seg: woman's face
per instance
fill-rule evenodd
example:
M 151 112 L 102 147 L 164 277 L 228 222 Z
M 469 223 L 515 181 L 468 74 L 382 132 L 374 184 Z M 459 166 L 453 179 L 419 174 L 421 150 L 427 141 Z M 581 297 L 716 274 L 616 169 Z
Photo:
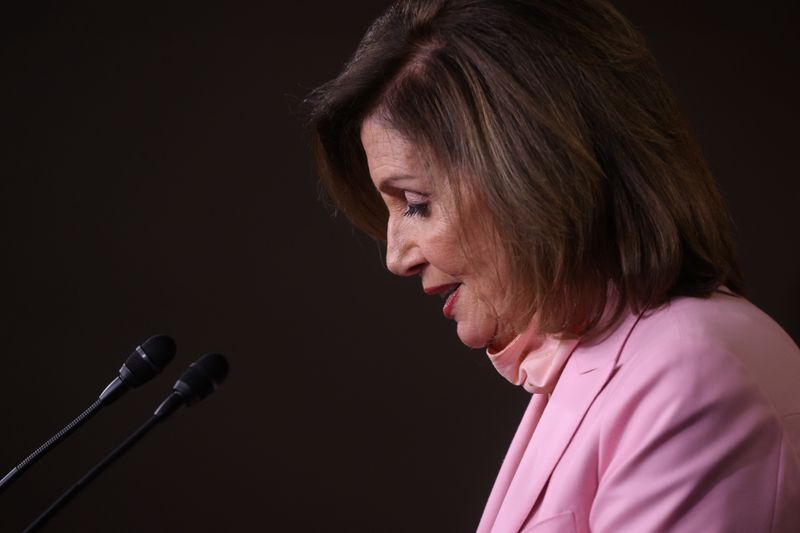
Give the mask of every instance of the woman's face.
M 387 247 L 386 261 L 390 271 L 401 276 L 419 274 L 426 294 L 443 297 L 443 314 L 457 322 L 457 333 L 463 343 L 474 348 L 486 347 L 501 348 L 515 335 L 510 321 L 505 318 L 508 299 L 505 288 L 509 278 L 504 256 L 492 236 L 491 230 L 476 222 L 486 217 L 475 217 L 477 205 L 466 198 L 464 212 L 460 218 L 455 216 L 453 195 L 441 184 L 435 191 L 422 152 L 379 118 L 371 117 L 362 123 L 361 138 L 372 180 L 388 208 Z M 466 222 L 471 227 L 459 227 L 458 219 Z M 471 242 L 463 242 L 467 234 Z

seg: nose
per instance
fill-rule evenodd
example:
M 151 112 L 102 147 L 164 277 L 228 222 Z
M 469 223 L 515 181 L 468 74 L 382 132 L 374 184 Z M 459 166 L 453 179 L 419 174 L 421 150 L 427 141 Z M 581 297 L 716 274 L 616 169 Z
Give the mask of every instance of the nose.
M 390 217 L 387 227 L 387 243 L 386 260 L 387 268 L 394 274 L 400 276 L 410 276 L 418 273 L 424 268 L 426 261 L 422 250 L 413 231 L 409 231 L 409 227 L 404 227 L 403 221 Z

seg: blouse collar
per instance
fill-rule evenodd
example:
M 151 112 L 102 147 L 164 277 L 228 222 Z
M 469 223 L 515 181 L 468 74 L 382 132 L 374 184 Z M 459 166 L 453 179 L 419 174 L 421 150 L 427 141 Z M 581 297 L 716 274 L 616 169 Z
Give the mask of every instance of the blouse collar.
M 531 393 L 551 393 L 555 387 L 557 381 L 563 367 L 578 343 L 578 339 L 561 340 L 550 336 L 540 335 L 537 331 L 537 325 L 534 319 L 526 330 L 513 339 L 507 346 L 499 351 L 492 353 L 491 349 L 487 348 L 486 353 L 498 372 L 510 382 L 516 385 L 521 385 L 527 391 Z

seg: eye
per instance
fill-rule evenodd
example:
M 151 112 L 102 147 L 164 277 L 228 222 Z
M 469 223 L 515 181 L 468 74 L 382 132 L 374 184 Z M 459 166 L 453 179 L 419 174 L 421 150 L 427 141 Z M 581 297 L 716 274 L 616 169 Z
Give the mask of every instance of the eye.
M 428 215 L 428 203 L 408 203 L 406 210 L 403 214 L 405 216 L 420 216 L 424 217 Z
M 426 217 L 429 213 L 429 204 L 425 195 L 408 192 L 405 194 L 406 206 L 406 211 L 402 214 L 405 216 L 417 216 Z

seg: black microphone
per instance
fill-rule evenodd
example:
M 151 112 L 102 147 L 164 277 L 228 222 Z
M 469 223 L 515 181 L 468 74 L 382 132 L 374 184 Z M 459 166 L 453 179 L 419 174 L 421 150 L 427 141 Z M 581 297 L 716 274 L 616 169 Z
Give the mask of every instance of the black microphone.
M 129 356 L 119 370 L 119 375 L 104 389 L 99 398 L 105 407 L 131 388 L 136 388 L 147 382 L 162 370 L 174 358 L 176 351 L 175 341 L 171 337 L 163 335 L 158 335 L 150 338 L 135 349 Z
M 162 420 L 166 418 L 182 405 L 191 406 L 217 390 L 227 376 L 229 367 L 228 360 L 220 353 L 210 353 L 203 356 L 191 365 L 179 378 L 173 386 L 173 391 L 156 409 L 153 416 Z
M 76 418 L 37 449 L 10 471 L 0 481 L 0 494 L 28 468 L 53 448 L 85 423 L 102 408 L 110 404 L 131 388 L 135 388 L 145 383 L 157 374 L 174 358 L 176 351 L 176 346 L 174 341 L 170 336 L 158 335 L 149 338 L 135 349 L 128 357 L 119 370 L 118 376 L 103 390 L 98 399 Z
M 195 362 L 182 374 L 173 387 L 173 392 L 159 405 L 150 419 L 132 434 L 119 446 L 59 498 L 26 529 L 24 533 L 37 531 L 77 494 L 136 443 L 158 423 L 165 420 L 182 405 L 191 406 L 216 390 L 227 376 L 229 367 L 226 357 L 217 353 L 211 353 L 203 356 Z

